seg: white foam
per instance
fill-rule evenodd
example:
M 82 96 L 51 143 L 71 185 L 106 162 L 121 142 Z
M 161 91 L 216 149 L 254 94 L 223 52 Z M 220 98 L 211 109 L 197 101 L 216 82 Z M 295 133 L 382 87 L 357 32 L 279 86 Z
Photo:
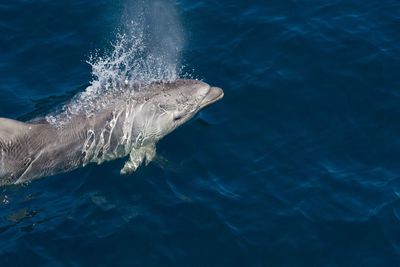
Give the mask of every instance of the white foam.
M 181 76 L 180 56 L 183 45 L 182 33 L 177 14 L 173 5 L 165 1 L 152 0 L 148 1 L 128 1 L 122 16 L 120 29 L 116 35 L 115 41 L 111 43 L 111 49 L 104 51 L 95 51 L 86 62 L 91 65 L 93 78 L 86 90 L 73 98 L 71 102 L 65 105 L 60 112 L 46 116 L 47 121 L 56 126 L 62 126 L 74 116 L 79 115 L 91 116 L 97 111 L 111 104 L 118 98 L 129 96 L 152 82 L 165 81 L 174 81 Z

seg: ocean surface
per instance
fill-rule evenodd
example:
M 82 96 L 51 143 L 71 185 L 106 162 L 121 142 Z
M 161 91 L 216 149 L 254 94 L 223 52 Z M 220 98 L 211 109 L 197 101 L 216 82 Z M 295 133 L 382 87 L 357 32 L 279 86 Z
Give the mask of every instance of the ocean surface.
M 81 105 L 74 95 L 84 92 L 97 81 L 124 78 L 150 80 L 196 77 L 225 90 L 225 98 L 202 111 L 197 117 L 169 135 L 159 143 L 157 161 L 129 176 L 118 175 L 125 159 L 87 167 L 68 173 L 42 179 L 24 185 L 0 187 L 0 266 L 368 266 L 400 266 L 400 2 L 393 0 L 319 0 L 252 0 L 199 1 L 189 0 L 110 1 L 100 0 L 0 0 L 0 117 L 28 120 L 48 114 L 58 114 L 68 102 Z M 51 115 L 47 118 L 56 122 L 63 118 Z M 126 54 L 129 60 L 114 62 Z M 98 92 L 88 99 L 104 96 Z

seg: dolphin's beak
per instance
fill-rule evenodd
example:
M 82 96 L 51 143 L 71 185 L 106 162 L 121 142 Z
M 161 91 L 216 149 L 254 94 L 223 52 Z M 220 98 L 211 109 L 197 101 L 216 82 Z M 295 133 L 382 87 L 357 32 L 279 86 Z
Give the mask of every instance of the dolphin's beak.
M 202 108 L 211 104 L 223 98 L 224 94 L 223 90 L 221 88 L 215 87 L 210 87 L 210 88 L 208 92 L 200 104 Z

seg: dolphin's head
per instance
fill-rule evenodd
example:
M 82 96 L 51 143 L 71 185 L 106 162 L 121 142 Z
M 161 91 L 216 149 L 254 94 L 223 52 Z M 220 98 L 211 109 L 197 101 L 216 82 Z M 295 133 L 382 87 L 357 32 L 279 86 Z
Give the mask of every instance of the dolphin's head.
M 141 125 L 146 136 L 151 136 L 156 139 L 161 138 L 189 120 L 198 112 L 203 108 L 215 102 L 223 97 L 223 90 L 217 87 L 212 87 L 204 82 L 196 80 L 178 80 L 174 82 L 154 84 L 149 91 L 150 96 L 148 96 L 143 104 L 140 117 Z

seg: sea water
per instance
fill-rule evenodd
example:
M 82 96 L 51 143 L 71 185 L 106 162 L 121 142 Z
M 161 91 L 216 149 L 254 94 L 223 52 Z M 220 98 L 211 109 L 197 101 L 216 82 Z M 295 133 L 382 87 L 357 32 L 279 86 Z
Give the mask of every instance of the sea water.
M 338 0 L 330 1 L 251 1 L 237 0 L 215 1 L 123 1 L 72 1 L 3 1 L 0 5 L 0 116 L 23 120 L 45 116 L 50 123 L 63 123 L 76 113 L 89 115 L 108 101 L 118 88 L 115 83 L 133 83 L 131 94 L 143 84 L 155 81 L 194 77 L 224 89 L 225 97 L 203 111 L 194 119 L 159 142 L 157 161 L 127 177 L 118 175 L 125 159 L 99 165 L 90 165 L 72 172 L 38 180 L 22 186 L 2 187 L 0 195 L 0 266 L 400 266 L 400 167 L 399 163 L 400 103 L 400 4 L 395 0 L 379 1 Z

